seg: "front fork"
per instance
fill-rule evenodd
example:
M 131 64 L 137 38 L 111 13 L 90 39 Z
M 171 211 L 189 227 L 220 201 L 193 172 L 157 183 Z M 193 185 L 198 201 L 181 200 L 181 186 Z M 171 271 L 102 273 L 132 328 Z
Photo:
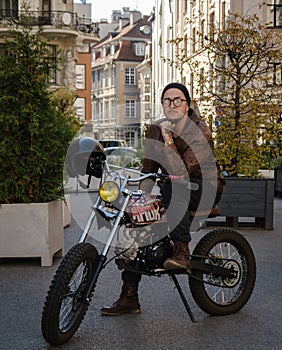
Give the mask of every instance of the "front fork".
M 99 275 L 107 259 L 107 255 L 115 236 L 117 231 L 119 227 L 130 198 L 131 196 L 128 194 L 125 198 L 122 206 L 116 218 L 113 226 L 110 232 L 109 236 L 99 257 L 98 263 L 85 294 L 85 299 L 86 303 L 90 303 L 93 291 Z M 95 207 L 97 207 L 99 202 L 99 197 L 96 202 L 92 208 L 92 212 L 90 214 L 82 234 L 79 240 L 79 244 L 85 242 L 95 217 Z

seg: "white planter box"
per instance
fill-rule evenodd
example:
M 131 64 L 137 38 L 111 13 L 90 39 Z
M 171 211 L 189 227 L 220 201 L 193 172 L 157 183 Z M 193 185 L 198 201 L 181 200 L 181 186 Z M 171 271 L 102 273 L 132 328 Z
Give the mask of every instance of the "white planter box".
M 52 266 L 54 254 L 62 257 L 64 253 L 63 207 L 62 200 L 53 201 L 53 202 L 45 203 L 15 204 L 2 204 L 0 207 L 0 257 L 41 257 L 41 266 Z

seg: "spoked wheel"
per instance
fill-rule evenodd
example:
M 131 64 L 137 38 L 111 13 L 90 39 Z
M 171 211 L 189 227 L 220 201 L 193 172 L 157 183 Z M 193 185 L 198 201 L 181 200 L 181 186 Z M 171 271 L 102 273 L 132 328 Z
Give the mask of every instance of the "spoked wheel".
M 215 268 L 213 273 L 200 271 L 196 269 L 192 269 L 192 273 L 195 277 L 191 276 L 189 279 L 190 289 L 193 297 L 198 306 L 208 314 L 218 316 L 226 315 L 238 312 L 248 301 L 252 293 L 255 284 L 256 274 L 256 264 L 254 255 L 252 249 L 246 239 L 239 233 L 231 229 L 219 229 L 207 233 L 198 243 L 193 252 L 192 260 L 213 265 Z M 226 272 L 230 271 L 229 275 L 220 273 L 220 268 L 224 268 Z
M 91 278 L 98 262 L 98 254 L 96 248 L 92 245 L 88 243 L 82 243 L 74 246 L 67 254 L 61 263 L 55 275 L 48 292 L 44 306 L 42 317 L 42 322 L 41 326 L 43 336 L 47 342 L 54 346 L 60 345 L 68 341 L 76 331 L 83 319 L 89 305 L 85 301 L 85 292 L 90 283 Z

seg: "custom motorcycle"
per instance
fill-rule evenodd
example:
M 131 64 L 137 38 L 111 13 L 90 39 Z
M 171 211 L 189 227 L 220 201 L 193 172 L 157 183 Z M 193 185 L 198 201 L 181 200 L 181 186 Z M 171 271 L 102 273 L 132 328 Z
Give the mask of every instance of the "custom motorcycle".
M 102 148 L 99 144 L 85 138 L 77 141 L 69 156 L 68 172 L 73 176 L 85 175 L 101 178 L 98 195 L 78 243 L 71 248 L 61 262 L 50 285 L 42 313 L 42 333 L 46 341 L 54 346 L 62 345 L 72 337 L 79 327 L 92 300 L 99 275 L 109 262 L 115 259 L 118 268 L 131 270 L 144 275 L 155 276 L 169 275 L 172 279 L 192 322 L 196 321 L 176 276 L 186 274 L 191 293 L 196 303 L 202 310 L 211 315 L 222 316 L 238 312 L 248 301 L 254 288 L 256 276 L 256 262 L 251 246 L 245 238 L 235 230 L 227 228 L 215 229 L 205 234 L 196 245 L 191 255 L 191 273 L 184 270 L 166 270 L 163 266 L 164 261 L 172 255 L 173 244 L 168 233 L 164 235 L 163 227 L 167 224 L 166 212 L 163 205 L 161 195 L 145 193 L 138 189 L 138 183 L 147 178 L 155 179 L 161 183 L 168 181 L 178 181 L 177 177 L 158 173 L 143 174 L 136 170 L 122 168 L 108 164 Z M 94 221 L 107 232 L 100 252 L 92 243 L 86 241 Z M 115 255 L 110 259 L 106 258 L 112 246 Z M 86 151 L 82 144 L 88 142 L 92 151 Z M 194 191 L 193 184 L 182 181 L 184 185 Z M 198 219 L 200 230 L 201 226 L 201 214 Z M 162 225 L 162 230 L 158 230 L 158 224 Z

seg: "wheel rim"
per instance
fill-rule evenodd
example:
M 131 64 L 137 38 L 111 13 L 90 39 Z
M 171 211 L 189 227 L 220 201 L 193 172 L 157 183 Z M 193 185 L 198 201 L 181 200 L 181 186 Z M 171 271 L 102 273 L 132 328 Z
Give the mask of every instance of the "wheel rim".
M 89 261 L 83 261 L 77 268 L 73 274 L 68 284 L 66 294 L 64 295 L 60 310 L 59 317 L 59 327 L 61 332 L 64 333 L 68 331 L 73 325 L 76 320 L 76 316 L 80 311 L 81 308 L 85 305 L 83 301 L 84 296 L 84 292 L 87 286 L 88 278 L 90 271 Z
M 209 258 L 205 260 L 205 262 L 211 264 L 226 268 L 231 268 L 235 275 L 232 278 L 219 276 L 212 274 L 203 274 L 203 279 L 206 283 L 204 285 L 204 289 L 207 296 L 212 302 L 218 305 L 228 305 L 235 301 L 241 293 L 245 284 L 247 273 L 247 266 L 246 257 L 240 253 L 238 249 L 232 244 L 228 242 L 220 242 L 211 249 L 208 254 Z

